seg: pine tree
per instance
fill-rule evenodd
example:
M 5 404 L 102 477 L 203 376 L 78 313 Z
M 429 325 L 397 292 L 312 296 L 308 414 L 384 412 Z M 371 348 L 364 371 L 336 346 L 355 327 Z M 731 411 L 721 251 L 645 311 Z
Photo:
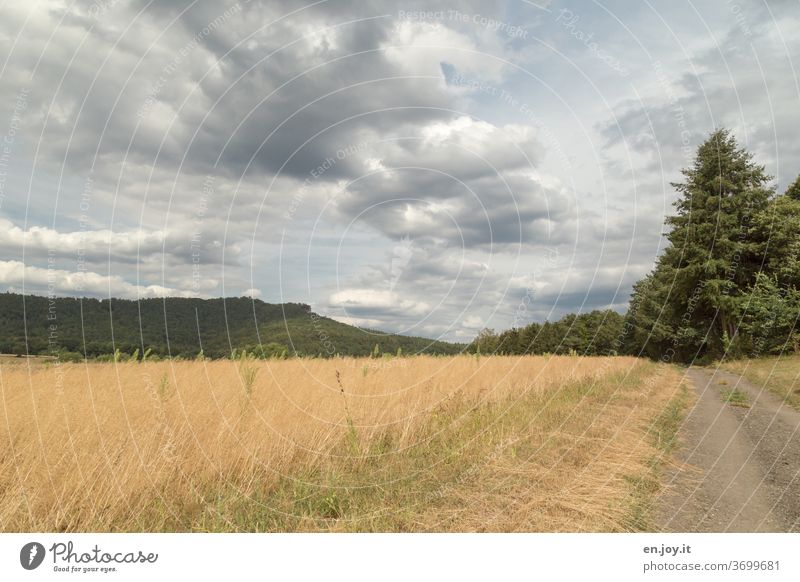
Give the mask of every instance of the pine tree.
M 800 197 L 792 198 L 791 187 L 783 196 L 779 196 L 769 207 L 757 215 L 755 221 L 757 232 L 756 238 L 759 242 L 758 253 L 763 259 L 763 271 L 774 275 L 779 285 L 800 287 L 800 232 Z M 800 178 L 796 184 L 800 195 Z
M 667 219 L 669 245 L 646 282 L 635 289 L 634 298 L 638 305 L 633 320 L 636 338 L 643 343 L 634 342 L 644 354 L 665 359 L 687 360 L 700 356 L 719 357 L 736 340 L 738 328 L 737 319 L 745 292 L 754 285 L 762 266 L 763 241 L 759 236 L 761 230 L 756 218 L 768 208 L 775 191 L 767 185 L 771 179 L 760 165 L 753 162 L 752 155 L 740 147 L 727 129 L 714 131 L 699 148 L 693 166 L 683 170 L 684 181 L 673 184 L 680 196 L 676 203 L 676 214 Z
M 793 200 L 800 201 L 800 176 L 798 176 L 794 182 L 789 186 L 785 193 L 786 197 Z

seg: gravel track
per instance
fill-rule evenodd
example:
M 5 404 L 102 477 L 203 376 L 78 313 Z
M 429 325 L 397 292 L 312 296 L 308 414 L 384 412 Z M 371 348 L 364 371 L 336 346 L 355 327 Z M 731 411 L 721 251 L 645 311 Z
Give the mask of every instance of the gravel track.
M 685 372 L 695 393 L 696 401 L 686 417 L 679 432 L 681 444 L 675 455 L 675 463 L 665 470 L 664 487 L 659 499 L 656 521 L 660 530 L 683 532 L 800 532 L 800 412 L 790 407 L 773 394 L 739 376 L 719 370 L 691 368 Z M 737 390 L 746 395 L 749 407 L 735 406 L 723 400 L 723 392 Z

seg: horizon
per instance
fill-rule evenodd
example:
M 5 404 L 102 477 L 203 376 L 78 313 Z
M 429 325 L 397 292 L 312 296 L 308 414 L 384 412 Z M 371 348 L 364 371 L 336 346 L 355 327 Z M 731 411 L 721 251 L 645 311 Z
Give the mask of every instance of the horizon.
M 57 295 L 51 296 L 46 294 L 30 293 L 23 293 L 14 290 L 6 289 L 2 293 L 13 294 L 28 297 L 30 296 L 44 298 L 51 300 L 58 299 L 95 300 L 100 302 L 107 301 L 132 301 L 136 302 L 145 301 L 155 301 L 171 299 L 199 300 L 204 301 L 221 299 L 223 301 L 231 299 L 243 299 L 263 303 L 267 305 L 297 305 L 309 307 L 310 311 L 324 317 L 328 317 L 314 311 L 313 306 L 299 302 L 290 302 L 276 303 L 268 302 L 256 297 L 244 296 L 191 297 L 173 296 L 150 297 L 142 298 L 102 297 L 95 296 L 77 295 Z M 411 336 L 407 334 L 395 334 L 392 332 L 378 329 L 353 326 L 366 331 L 377 332 L 388 335 L 403 335 L 407 337 L 418 337 L 431 340 L 457 344 L 465 344 L 470 342 L 455 342 L 442 339 L 423 336 Z M 347 323 L 334 319 L 336 318 L 330 318 L 340 323 Z
M 300 302 L 288 301 L 281 303 L 277 303 L 266 301 L 260 298 L 245 295 L 237 296 L 195 296 L 191 297 L 181 296 L 168 296 L 131 298 L 78 295 L 50 295 L 33 292 L 23 293 L 13 289 L 5 289 L 2 293 L 45 298 L 50 299 L 65 299 L 107 301 L 162 301 L 168 299 L 205 300 L 218 300 L 241 299 L 259 302 L 269 305 L 296 305 L 307 306 L 312 313 L 367 331 L 377 332 L 388 335 L 402 335 L 408 337 L 415 337 L 449 343 L 467 345 L 478 336 L 481 330 L 477 331 L 474 337 L 466 341 L 458 341 L 450 340 L 439 337 L 431 337 L 423 335 L 414 336 L 410 334 L 400 333 L 374 328 L 358 326 L 317 312 L 312 305 Z M 554 323 L 555 319 L 531 322 L 541 324 Z M 590 312 L 594 310 L 579 312 L 577 314 Z M 622 315 L 626 313 L 617 311 Z

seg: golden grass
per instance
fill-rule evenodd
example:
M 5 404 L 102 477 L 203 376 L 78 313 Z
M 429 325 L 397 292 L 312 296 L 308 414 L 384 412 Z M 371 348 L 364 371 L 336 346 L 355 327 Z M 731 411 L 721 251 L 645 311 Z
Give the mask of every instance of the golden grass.
M 529 357 L 457 357 L 449 358 L 359 359 L 68 364 L 54 365 L 26 362 L 0 365 L 0 530 L 15 531 L 614 531 L 647 527 L 647 502 L 663 447 L 658 418 L 678 394 L 679 375 L 670 367 L 629 358 Z
M 740 360 L 724 362 L 719 365 L 722 369 L 742 375 L 755 385 L 765 387 L 794 407 L 800 410 L 800 355 L 792 354 L 773 357 Z

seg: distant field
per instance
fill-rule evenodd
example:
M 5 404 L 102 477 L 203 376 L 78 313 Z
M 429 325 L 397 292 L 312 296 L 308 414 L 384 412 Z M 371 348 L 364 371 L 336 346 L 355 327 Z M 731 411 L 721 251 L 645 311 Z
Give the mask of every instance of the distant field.
M 800 355 L 788 355 L 784 356 L 735 361 L 722 363 L 721 367 L 726 370 L 743 375 L 754 384 L 765 387 L 783 399 L 795 408 L 800 409 Z
M 676 369 L 632 358 L 424 356 L 415 358 L 66 364 L 24 361 L 0 362 L 0 528 L 5 531 L 621 531 L 649 529 L 649 503 L 657 487 L 661 458 L 670 451 L 686 397 Z

